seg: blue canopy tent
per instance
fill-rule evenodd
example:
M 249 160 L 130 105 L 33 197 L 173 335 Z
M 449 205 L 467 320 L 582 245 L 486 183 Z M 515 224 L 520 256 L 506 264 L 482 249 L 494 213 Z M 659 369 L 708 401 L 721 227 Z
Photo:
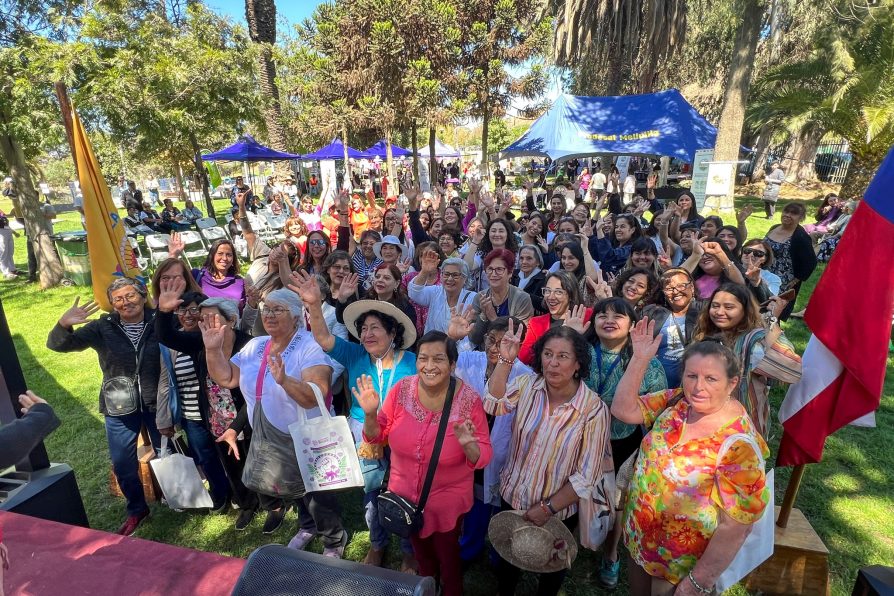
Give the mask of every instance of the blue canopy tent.
M 216 152 L 201 155 L 203 161 L 225 161 L 248 162 L 287 160 L 300 159 L 301 155 L 278 151 L 262 145 L 255 140 L 251 135 L 245 134 L 234 144 Z
M 365 153 L 384 160 L 387 158 L 387 143 L 384 139 L 379 141 L 364 151 Z M 412 156 L 412 151 L 400 147 L 392 143 L 391 147 L 392 151 L 392 156 L 395 158 Z
M 303 155 L 303 158 L 307 160 L 344 160 L 344 145 L 340 139 L 334 138 L 330 144 L 312 153 Z M 356 159 L 373 159 L 374 155 L 349 147 L 347 149 L 349 158 Z
M 691 162 L 697 149 L 714 147 L 718 130 L 691 106 L 677 89 L 669 89 L 657 93 L 627 96 L 608 96 L 604 97 L 561 95 L 549 110 L 536 120 L 528 131 L 500 153 L 500 159 L 524 156 L 538 156 L 549 157 L 555 161 L 602 154 L 668 156 Z

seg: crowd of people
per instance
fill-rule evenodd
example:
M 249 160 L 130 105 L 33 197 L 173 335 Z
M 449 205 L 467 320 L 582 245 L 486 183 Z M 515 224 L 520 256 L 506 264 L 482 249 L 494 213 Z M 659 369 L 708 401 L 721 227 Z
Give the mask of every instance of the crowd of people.
M 789 203 L 765 238 L 748 238 L 745 210 L 733 224 L 699 215 L 689 192 L 665 203 L 624 191 L 623 182 L 595 171 L 583 193 L 581 179 L 549 189 L 538 211 L 534 184 L 528 184 L 518 213 L 509 193 L 489 191 L 471 177 L 464 197 L 459 184 L 424 193 L 410 183 L 380 209 L 374 196 L 322 189 L 322 198 L 296 197 L 282 242 L 269 247 L 252 228 L 248 213 L 258 198 L 237 180 L 232 199 L 237 230 L 248 246 L 249 262 L 241 263 L 231 239 L 214 241 L 201 268 L 193 269 L 180 259 L 175 233 L 170 258 L 159 264 L 148 288 L 132 278 L 115 279 L 106 292 L 114 311 L 91 320 L 99 306 L 74 302 L 49 333 L 48 348 L 62 352 L 95 350 L 104 376 L 98 406 L 103 413 L 114 470 L 128 507 L 120 534 L 131 535 L 150 514 L 138 473 L 136 437 L 145 426 L 154 445 L 180 428 L 207 478 L 215 512 L 239 508 L 233 527 L 242 531 L 263 511 L 263 532 L 274 533 L 294 507 L 299 521 L 288 546 L 301 550 L 319 536 L 325 556 L 342 557 L 348 538 L 335 491 L 305 491 L 288 427 L 318 407 L 317 392 L 325 396 L 325 406 L 348 419 L 363 470 L 362 500 L 371 541 L 364 563 L 382 566 L 393 533 L 382 519 L 383 500 L 393 493 L 414 504 L 431 483 L 421 529 L 400 541 L 402 570 L 437 577 L 444 594 L 462 594 L 463 565 L 490 551 L 500 594 L 513 594 L 523 569 L 538 573 L 539 594 L 558 594 L 576 547 L 563 539 L 574 530 L 594 536 L 603 558 L 594 576 L 605 589 L 618 585 L 621 553 L 626 552 L 633 593 L 707 595 L 767 506 L 767 440 L 775 433 L 769 388 L 800 379 L 800 359 L 780 326 L 817 263 L 813 242 L 848 211 L 829 199 L 808 230 L 802 203 Z M 544 551 L 527 552 L 511 538 L 528 527 Z M 434 478 L 425 482 L 434 451 Z

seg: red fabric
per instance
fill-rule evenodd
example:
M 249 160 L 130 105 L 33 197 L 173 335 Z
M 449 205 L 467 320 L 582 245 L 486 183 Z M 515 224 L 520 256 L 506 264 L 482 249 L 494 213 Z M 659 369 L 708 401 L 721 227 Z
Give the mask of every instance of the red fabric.
M 415 556 L 419 566 L 419 575 L 440 578 L 443 596 L 463 596 L 463 577 L 461 556 L 459 542 L 462 525 L 461 517 L 452 530 L 445 532 L 437 532 L 425 538 L 414 535 L 411 539 Z
M 783 423 L 784 432 L 776 464 L 784 466 L 819 462 L 826 437 L 842 427 L 878 408 L 884 381 L 894 299 L 894 223 L 875 210 L 869 200 L 869 192 L 886 193 L 887 205 L 891 204 L 889 183 L 883 189 L 878 182 L 894 176 L 894 160 L 890 155 L 867 192 L 867 198 L 856 210 L 830 262 L 810 299 L 804 320 L 817 339 L 842 363 L 844 370 L 834 381 L 817 391 L 805 405 Z M 795 385 L 790 390 L 787 399 L 803 389 Z M 804 370 L 812 366 L 805 357 Z
M 472 508 L 474 469 L 483 469 L 491 460 L 492 452 L 486 416 L 479 395 L 464 382 L 457 390 L 452 405 L 437 470 L 423 514 L 424 523 L 420 538 L 424 538 L 435 532 L 448 532 L 455 527 L 459 518 Z M 373 443 L 382 443 L 387 440 L 391 449 L 391 468 L 388 488 L 401 496 L 414 502 L 418 502 L 430 460 L 442 413 L 433 413 L 418 401 L 418 376 L 414 375 L 397 382 L 387 397 L 378 415 L 381 433 L 372 441 L 364 433 L 364 440 Z M 453 431 L 453 424 L 469 419 L 473 422 L 481 455 L 475 465 L 469 462 Z
M 0 512 L 0 524 L 6 529 L 5 542 L 9 550 L 10 569 L 6 578 L 7 593 L 21 595 L 72 594 L 186 594 L 202 596 L 229 595 L 245 564 L 245 560 L 72 526 L 8 512 Z
M 528 321 L 526 333 L 519 350 L 518 359 L 523 363 L 530 366 L 532 364 L 534 357 L 533 347 L 537 340 L 549 330 L 552 320 L 551 314 L 546 314 L 533 317 Z M 585 322 L 592 319 L 593 308 L 586 308 Z

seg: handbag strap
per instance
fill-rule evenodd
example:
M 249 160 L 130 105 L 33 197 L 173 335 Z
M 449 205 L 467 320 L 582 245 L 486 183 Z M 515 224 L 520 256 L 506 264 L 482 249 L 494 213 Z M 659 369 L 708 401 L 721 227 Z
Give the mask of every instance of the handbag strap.
M 433 449 L 426 476 L 417 506 L 417 512 L 421 513 L 425 507 L 437 467 L 441 450 L 449 419 L 456 385 L 456 381 L 455 377 L 451 376 L 446 398 L 444 406 L 441 413 L 441 417 Z
M 261 401 L 261 399 L 266 372 L 268 359 L 272 344 L 272 339 L 267 342 L 265 347 L 259 368 L 255 386 L 256 392 L 256 401 Z

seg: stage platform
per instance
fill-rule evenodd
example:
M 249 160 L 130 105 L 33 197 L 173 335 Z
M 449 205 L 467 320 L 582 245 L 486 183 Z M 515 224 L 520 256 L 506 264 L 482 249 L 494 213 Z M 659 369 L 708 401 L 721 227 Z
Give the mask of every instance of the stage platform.
M 7 594 L 20 596 L 73 595 L 85 594 L 102 595 L 180 595 L 213 596 L 230 594 L 245 564 L 245 560 L 79 527 L 67 525 L 18 514 L 0 511 L 0 524 L 4 542 L 9 549 L 10 569 L 4 579 Z

